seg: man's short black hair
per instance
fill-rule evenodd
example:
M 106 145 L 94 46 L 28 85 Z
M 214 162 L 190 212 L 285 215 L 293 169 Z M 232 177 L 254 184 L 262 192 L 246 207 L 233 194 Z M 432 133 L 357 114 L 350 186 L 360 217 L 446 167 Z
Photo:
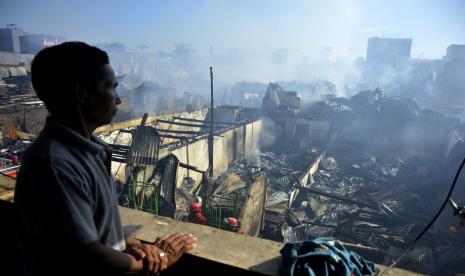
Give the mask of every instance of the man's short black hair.
M 110 62 L 108 56 L 104 51 L 82 42 L 66 42 L 61 44 L 43 49 L 35 57 L 32 62 L 31 69 L 31 76 L 32 84 L 39 98 L 44 102 L 46 107 L 52 114 L 64 111 L 69 107 L 77 105 L 76 98 L 77 86 L 87 86 L 92 84 L 98 80 L 102 67 Z

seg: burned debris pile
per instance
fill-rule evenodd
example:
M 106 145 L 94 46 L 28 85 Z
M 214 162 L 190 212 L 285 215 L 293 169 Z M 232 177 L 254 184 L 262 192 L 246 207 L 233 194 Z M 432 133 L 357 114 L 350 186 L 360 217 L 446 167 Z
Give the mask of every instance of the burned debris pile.
M 303 152 L 302 142 L 296 150 L 295 141 L 301 139 L 298 133 L 282 132 L 278 142 L 275 152 L 283 152 L 283 140 L 287 140 L 286 152 L 272 158 L 276 161 L 267 164 L 267 171 L 270 175 L 264 237 L 281 241 L 298 241 L 324 236 L 332 237 L 348 243 L 364 245 L 384 252 L 387 264 L 412 242 L 433 216 L 444 199 L 454 173 L 460 163 L 454 144 L 462 140 L 458 134 L 462 132 L 457 120 L 433 111 L 421 109 L 411 98 L 397 98 L 384 96 L 380 88 L 361 92 L 349 98 L 333 98 L 303 107 L 290 116 L 289 109 L 279 106 L 279 110 L 286 110 L 285 114 L 268 113 L 268 117 L 276 123 L 294 124 L 294 131 L 300 122 L 312 125 L 311 118 L 328 121 L 329 126 L 324 143 L 317 143 L 323 155 L 307 181 L 303 181 L 303 167 L 290 165 L 287 172 L 282 171 L 281 159 L 292 165 L 300 163 L 307 166 L 312 162 L 297 155 L 292 156 L 292 152 Z M 418 243 L 406 260 L 412 259 L 423 271 L 431 271 L 434 262 L 435 269 L 445 264 L 444 257 L 453 246 L 465 245 L 460 239 L 449 231 L 450 221 L 443 220 L 435 225 Z M 276 102 L 271 91 L 264 106 Z M 273 227 L 281 229 L 279 233 L 269 230 Z M 269 86 L 270 91 L 280 89 Z

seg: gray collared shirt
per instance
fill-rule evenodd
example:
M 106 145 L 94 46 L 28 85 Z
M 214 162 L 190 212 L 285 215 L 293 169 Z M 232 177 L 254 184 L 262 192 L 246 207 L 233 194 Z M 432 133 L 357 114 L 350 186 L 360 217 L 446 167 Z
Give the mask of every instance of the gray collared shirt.
M 27 274 L 42 274 L 43 262 L 42 256 L 47 246 L 65 245 L 73 247 L 98 241 L 102 244 L 120 251 L 125 249 L 124 236 L 117 205 L 116 186 L 111 175 L 111 151 L 106 143 L 94 136 L 88 139 L 58 123 L 49 117 L 43 130 L 37 139 L 26 152 L 23 161 L 17 180 L 15 196 L 15 204 L 17 208 L 17 223 L 18 237 Z

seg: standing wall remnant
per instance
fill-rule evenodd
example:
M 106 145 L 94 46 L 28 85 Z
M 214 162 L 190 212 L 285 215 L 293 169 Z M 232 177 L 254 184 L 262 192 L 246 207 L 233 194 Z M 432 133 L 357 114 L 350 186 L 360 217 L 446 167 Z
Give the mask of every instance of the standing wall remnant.
M 262 126 L 262 120 L 260 119 L 255 121 L 248 123 L 222 131 L 216 133 L 214 139 L 214 163 L 213 178 L 216 178 L 225 172 L 228 168 L 237 158 L 250 156 L 257 148 Z M 160 158 L 170 153 L 174 154 L 178 157 L 180 162 L 193 166 L 202 171 L 208 171 L 208 136 L 198 140 L 181 146 L 172 150 L 166 149 L 160 151 Z M 202 181 L 202 174 L 185 168 L 179 167 L 178 172 L 177 187 L 180 187 L 184 178 L 189 176 L 194 180 L 196 184 L 194 188 Z
M 241 230 L 243 230 L 245 235 L 258 237 L 261 232 L 263 226 L 265 210 L 266 194 L 266 178 L 264 174 L 262 174 L 255 177 L 253 181 L 249 186 L 247 193 L 247 198 L 243 205 L 239 216 L 239 220 L 241 223 Z

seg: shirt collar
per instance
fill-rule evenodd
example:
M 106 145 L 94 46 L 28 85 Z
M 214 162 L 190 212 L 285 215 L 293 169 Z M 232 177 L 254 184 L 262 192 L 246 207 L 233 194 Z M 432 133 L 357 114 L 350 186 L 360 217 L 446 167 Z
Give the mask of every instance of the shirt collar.
M 104 141 L 92 134 L 89 140 L 75 131 L 57 122 L 54 118 L 49 116 L 46 120 L 46 123 L 44 131 L 50 134 L 59 139 L 71 144 L 76 147 L 86 150 L 93 154 L 98 154 L 110 147 Z

